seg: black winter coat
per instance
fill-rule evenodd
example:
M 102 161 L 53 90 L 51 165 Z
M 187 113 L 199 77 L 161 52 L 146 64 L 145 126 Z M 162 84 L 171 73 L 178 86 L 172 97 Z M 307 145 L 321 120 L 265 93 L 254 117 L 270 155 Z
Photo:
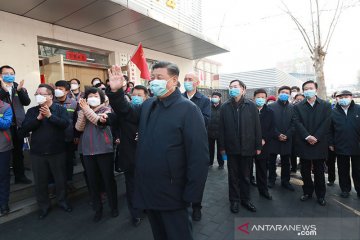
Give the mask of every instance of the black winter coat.
M 219 137 L 220 118 L 220 114 L 221 104 L 220 102 L 216 107 L 214 104 L 211 104 L 211 116 L 210 121 L 208 127 L 208 134 L 209 138 L 216 139 L 220 138 Z
M 347 111 L 347 116 L 341 106 L 337 104 L 335 108 L 332 111 L 331 137 L 330 144 L 335 147 L 335 152 L 339 155 L 356 156 L 360 155 L 360 106 L 352 102 Z
M 125 116 L 138 125 L 138 140 L 135 161 L 135 174 L 134 207 L 141 209 L 166 210 L 174 210 L 184 208 L 193 202 L 201 202 L 207 176 L 209 161 L 209 154 L 207 134 L 203 117 L 200 110 L 194 103 L 183 97 L 177 88 L 173 93 L 164 100 L 159 100 L 156 96 L 149 99 L 139 106 L 132 105 L 126 101 L 122 89 L 115 93 L 108 93 L 110 104 L 116 114 Z
M 262 150 L 260 155 L 256 157 L 262 159 L 268 159 L 270 142 L 273 138 L 275 135 L 274 118 L 274 114 L 272 110 L 266 105 L 264 105 L 262 109 L 259 112 L 260 121 L 261 127 L 262 138 L 265 142 L 265 145 L 262 146 Z
M 269 148 L 271 154 L 289 155 L 291 154 L 292 142 L 293 138 L 292 137 L 295 129 L 293 120 L 294 116 L 293 105 L 289 104 L 289 102 L 284 103 L 279 100 L 269 105 L 269 108 L 273 110 L 274 116 L 275 133 L 272 139 L 271 139 Z M 287 141 L 284 142 L 279 140 L 278 138 L 281 133 L 287 136 Z
M 258 110 L 254 103 L 247 99 L 242 98 L 239 104 L 235 103 L 235 101 L 232 97 L 221 106 L 219 148 L 221 150 L 225 150 L 228 155 L 240 154 L 243 156 L 256 156 L 256 150 L 262 150 L 261 142 L 262 142 L 261 128 Z
M 295 124 L 297 132 L 299 139 L 296 152 L 297 152 L 300 158 L 309 160 L 318 159 L 325 159 L 327 158 L 329 142 L 329 136 L 331 120 L 331 104 L 322 100 L 317 98 L 313 107 L 310 105 L 306 99 L 299 103 L 294 106 L 295 116 Z M 311 135 L 315 137 L 319 141 L 314 145 L 309 144 L 305 139 L 307 137 Z

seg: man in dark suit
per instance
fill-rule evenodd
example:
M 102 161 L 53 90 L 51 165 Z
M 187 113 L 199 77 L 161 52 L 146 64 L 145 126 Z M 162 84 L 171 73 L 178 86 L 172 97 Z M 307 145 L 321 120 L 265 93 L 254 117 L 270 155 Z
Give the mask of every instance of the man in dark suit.
M 122 88 L 124 79 L 119 66 L 113 66 L 109 72 L 110 86 L 111 90 L 108 94 L 111 106 L 117 115 L 125 115 L 130 119 L 138 123 L 138 140 L 135 163 L 135 180 L 134 207 L 147 210 L 153 233 L 155 239 L 192 239 L 192 226 L 187 209 L 192 202 L 201 202 L 207 176 L 209 160 L 209 154 L 207 136 L 204 120 L 200 110 L 195 104 L 183 97 L 177 87 L 179 69 L 175 64 L 168 62 L 158 62 L 152 68 L 150 88 L 155 97 L 145 101 L 142 105 L 134 106 L 126 101 Z
M 293 105 L 289 101 L 291 90 L 290 86 L 283 86 L 278 89 L 278 100 L 270 105 L 269 104 L 269 108 L 273 111 L 274 115 L 275 135 L 271 138 L 269 148 L 270 152 L 269 161 L 269 181 L 268 185 L 270 188 L 274 187 L 276 179 L 276 163 L 277 155 L 279 154 L 281 158 L 281 185 L 282 187 L 291 191 L 295 191 L 293 187 L 290 183 L 290 159 L 292 144 L 292 138 L 294 130 L 293 117 L 294 114 L 293 109 Z
M 345 90 L 336 93 L 337 103 L 332 111 L 332 116 L 330 150 L 337 155 L 338 160 L 337 164 L 338 168 L 339 183 L 341 190 L 340 196 L 344 198 L 348 198 L 350 194 L 351 189 L 350 166 L 350 161 L 351 159 L 352 177 L 358 197 L 360 197 L 360 144 L 359 146 L 360 138 L 360 106 L 353 101 L 352 92 Z
M 188 99 L 191 100 L 194 104 L 198 106 L 203 116 L 205 124 L 205 127 L 207 127 L 210 120 L 211 112 L 211 107 L 209 98 L 197 91 L 197 87 L 199 84 L 199 80 L 196 74 L 190 72 L 185 75 L 184 82 L 184 86 L 186 91 L 182 94 Z M 192 203 L 193 212 L 192 217 L 194 221 L 200 221 L 202 216 L 201 212 L 201 208 L 202 208 L 201 202 L 195 202 L 197 203 Z
M 324 169 L 324 165 L 328 152 L 328 138 L 331 120 L 331 105 L 315 95 L 318 87 L 317 83 L 313 81 L 308 81 L 301 85 L 306 99 L 294 106 L 295 116 L 295 125 L 300 139 L 297 146 L 301 164 L 301 174 L 304 182 L 303 189 L 303 194 L 300 199 L 302 201 L 306 201 L 312 198 L 314 189 L 319 203 L 322 207 L 326 205 L 325 195 L 326 191 Z M 314 179 L 314 183 L 312 180 L 311 173 L 312 167 L 313 165 Z
M 221 108 L 220 129 L 220 147 L 222 154 L 227 154 L 228 158 L 228 179 L 229 189 L 230 211 L 234 213 L 238 213 L 240 204 L 251 212 L 256 212 L 256 207 L 250 202 L 250 165 L 254 157 L 261 153 L 262 145 L 261 127 L 257 108 L 253 102 L 245 98 L 246 85 L 241 81 L 236 79 L 230 82 L 229 89 L 229 94 L 231 98 L 223 104 Z

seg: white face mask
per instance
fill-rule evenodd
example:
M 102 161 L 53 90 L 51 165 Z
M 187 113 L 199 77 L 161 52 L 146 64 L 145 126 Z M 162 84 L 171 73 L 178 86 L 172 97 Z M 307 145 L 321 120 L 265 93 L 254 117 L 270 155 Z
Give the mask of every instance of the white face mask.
M 76 90 L 80 87 L 79 86 L 78 84 L 73 84 L 75 83 L 71 84 L 71 90 Z
M 87 100 L 88 104 L 92 107 L 96 107 L 100 105 L 101 101 L 100 102 L 100 98 L 93 97 L 89 97 Z
M 35 98 L 37 103 L 40 105 L 46 102 L 47 101 L 46 97 L 45 97 L 41 95 L 36 95 Z
M 64 96 L 65 94 L 62 90 L 58 89 L 55 89 L 55 97 L 59 98 Z

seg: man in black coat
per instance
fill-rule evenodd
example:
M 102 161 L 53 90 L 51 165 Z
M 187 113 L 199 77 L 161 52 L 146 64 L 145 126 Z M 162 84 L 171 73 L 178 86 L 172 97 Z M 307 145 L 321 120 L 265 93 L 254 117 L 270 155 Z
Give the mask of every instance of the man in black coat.
M 203 117 L 200 110 L 195 104 L 183 97 L 181 93 L 176 86 L 179 74 L 179 69 L 175 64 L 167 62 L 157 62 L 152 68 L 150 88 L 155 97 L 149 99 L 139 106 L 130 105 L 126 100 L 122 88 L 124 80 L 120 66 L 113 66 L 109 73 L 111 91 L 108 95 L 111 106 L 116 114 L 126 116 L 138 124 L 138 141 L 135 160 L 135 178 L 134 207 L 140 209 L 146 209 L 155 239 L 193 239 L 191 222 L 187 208 L 193 202 L 201 202 L 207 176 L 209 160 L 209 154 L 206 129 Z
M 360 197 L 360 144 L 359 146 L 360 138 L 360 106 L 354 103 L 351 92 L 346 90 L 336 93 L 337 103 L 332 112 L 332 116 L 330 150 L 336 153 L 338 160 L 338 169 L 339 183 L 341 190 L 341 197 L 348 198 L 350 194 L 351 189 L 350 166 L 350 160 L 351 158 L 352 176 L 354 184 L 358 197 Z
M 184 97 L 190 100 L 196 105 L 198 106 L 202 113 L 204 119 L 205 125 L 205 127 L 207 127 L 210 120 L 211 110 L 210 101 L 208 97 L 197 91 L 197 87 L 200 83 L 198 78 L 196 74 L 191 72 L 185 75 L 184 82 L 184 87 L 186 91 L 183 94 Z M 201 202 L 195 202 L 197 203 L 192 203 L 193 213 L 192 212 L 192 217 L 194 221 L 200 221 L 202 216 L 201 212 L 201 208 L 202 208 Z
M 255 157 L 256 173 L 256 180 L 259 194 L 269 200 L 273 199 L 272 198 L 268 191 L 267 180 L 267 164 L 269 157 L 269 144 L 272 138 L 274 137 L 275 133 L 274 113 L 266 104 L 267 94 L 266 90 L 262 89 L 257 89 L 254 93 L 254 101 L 258 109 L 260 119 L 262 138 L 262 149 L 261 154 Z M 251 175 L 253 171 L 251 168 Z M 253 164 L 250 165 L 253 166 Z
M 300 199 L 304 201 L 311 199 L 313 194 L 314 190 L 318 199 L 318 203 L 323 206 L 326 206 L 325 195 L 326 191 L 324 169 L 324 163 L 328 153 L 328 138 L 331 120 L 331 105 L 317 97 L 316 93 L 318 86 L 314 81 L 307 81 L 302 86 L 306 99 L 294 106 L 295 116 L 295 123 L 297 132 L 299 136 L 299 141 L 297 146 L 301 164 L 301 173 L 304 184 L 303 187 L 303 194 Z M 313 166 L 314 178 L 314 182 L 312 181 L 311 172 Z
M 269 149 L 270 149 L 269 164 L 269 182 L 268 186 L 271 188 L 274 187 L 276 179 L 276 163 L 277 155 L 279 154 L 281 158 L 281 183 L 282 187 L 291 191 L 295 191 L 293 187 L 290 183 L 290 159 L 292 144 L 292 138 L 294 130 L 293 117 L 294 113 L 292 104 L 290 104 L 289 100 L 291 92 L 291 88 L 288 86 L 283 86 L 278 89 L 278 100 L 268 107 L 272 110 L 274 114 L 275 136 L 270 140 L 270 144 Z
M 253 102 L 244 98 L 246 88 L 245 84 L 239 80 L 234 80 L 230 82 L 229 91 L 230 99 L 222 105 L 221 109 L 220 126 L 220 148 L 223 155 L 226 151 L 228 158 L 228 177 L 229 191 L 230 209 L 232 213 L 239 213 L 239 206 L 240 202 L 244 207 L 250 211 L 255 212 L 256 210 L 255 206 L 250 201 L 250 165 L 254 156 L 261 154 L 262 142 L 261 127 L 259 117 L 258 110 Z
M 210 160 L 210 165 L 208 166 L 212 166 L 214 162 L 215 148 L 215 143 L 217 146 L 217 161 L 219 166 L 217 167 L 220 169 L 224 169 L 224 162 L 222 158 L 221 154 L 219 150 L 219 125 L 220 119 L 221 99 L 221 93 L 217 92 L 213 92 L 211 98 L 211 116 L 210 121 L 208 127 L 208 138 L 209 142 Z
M 13 112 L 13 122 L 10 129 L 12 136 L 13 145 L 14 147 L 12 151 L 13 159 L 13 167 L 15 178 L 15 183 L 28 184 L 33 182 L 25 176 L 24 159 L 23 153 L 24 135 L 21 130 L 21 126 L 23 121 L 25 117 L 25 111 L 24 106 L 28 106 L 31 101 L 28 95 L 27 90 L 23 87 L 24 83 L 24 80 L 21 80 L 19 84 L 15 82 L 15 70 L 11 66 L 5 65 L 0 68 L 0 100 L 10 104 L 11 108 Z

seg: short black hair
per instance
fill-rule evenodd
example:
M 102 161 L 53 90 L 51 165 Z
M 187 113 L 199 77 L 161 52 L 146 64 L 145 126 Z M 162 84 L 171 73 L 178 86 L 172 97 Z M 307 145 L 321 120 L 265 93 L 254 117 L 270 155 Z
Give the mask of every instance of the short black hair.
M 305 96 L 301 93 L 297 93 L 294 98 L 295 99 L 300 96 L 304 97 L 305 99 Z
M 291 92 L 291 88 L 288 86 L 281 86 L 278 90 L 278 94 L 283 90 L 289 90 L 290 94 Z
M 294 90 L 298 90 L 296 91 L 300 92 L 300 88 L 297 86 L 293 86 L 291 87 L 291 91 Z
M 133 82 L 129 81 L 127 84 L 127 88 L 128 86 L 129 88 L 131 83 L 134 88 L 135 84 Z
M 246 88 L 246 86 L 244 82 L 238 79 L 234 79 L 236 80 L 232 80 L 229 84 L 230 85 L 234 82 L 238 82 L 242 88 L 243 87 L 245 90 Z
M 70 85 L 67 81 L 63 80 L 60 80 L 55 83 L 55 87 L 64 87 L 68 92 L 70 89 Z
M 0 73 L 2 74 L 3 69 L 7 68 L 8 69 L 12 69 L 15 75 L 15 71 L 14 68 L 8 65 L 4 65 L 0 67 Z
M 317 82 L 316 82 L 312 80 L 309 80 L 305 82 L 302 84 L 302 89 L 304 92 L 304 86 L 310 83 L 314 84 L 316 89 L 318 89 L 318 85 Z
M 253 95 L 254 97 L 258 94 L 263 93 L 267 96 L 265 97 L 269 96 L 267 95 L 267 91 L 265 89 L 261 88 L 256 90 L 255 90 Z
M 87 99 L 89 94 L 94 94 L 98 93 L 100 96 L 101 104 L 105 102 L 105 95 L 102 90 L 99 89 L 95 87 L 91 87 L 89 88 L 85 91 L 85 95 L 84 98 Z
M 69 80 L 70 85 L 71 83 L 71 81 L 75 80 L 80 86 L 80 80 L 75 78 L 73 78 Z
M 220 99 L 222 96 L 220 92 L 213 92 L 211 96 L 211 97 L 214 96 L 218 96 Z
M 55 89 L 48 84 L 40 84 L 39 83 L 38 88 L 45 88 L 49 91 L 47 92 L 52 94 L 53 97 L 55 95 L 54 90 Z
M 101 83 L 102 81 L 100 78 L 96 77 L 92 79 L 91 83 L 93 86 L 93 82 L 96 80 L 99 80 Z
M 139 90 L 143 90 L 146 96 L 147 96 L 149 95 L 149 91 L 148 90 L 145 86 L 141 85 L 138 85 L 134 86 L 134 87 L 132 91 L 135 89 Z
M 167 68 L 167 71 L 170 76 L 179 76 L 180 71 L 177 65 L 173 63 L 165 61 L 158 61 L 160 62 L 156 62 L 152 67 L 152 70 L 160 68 Z

